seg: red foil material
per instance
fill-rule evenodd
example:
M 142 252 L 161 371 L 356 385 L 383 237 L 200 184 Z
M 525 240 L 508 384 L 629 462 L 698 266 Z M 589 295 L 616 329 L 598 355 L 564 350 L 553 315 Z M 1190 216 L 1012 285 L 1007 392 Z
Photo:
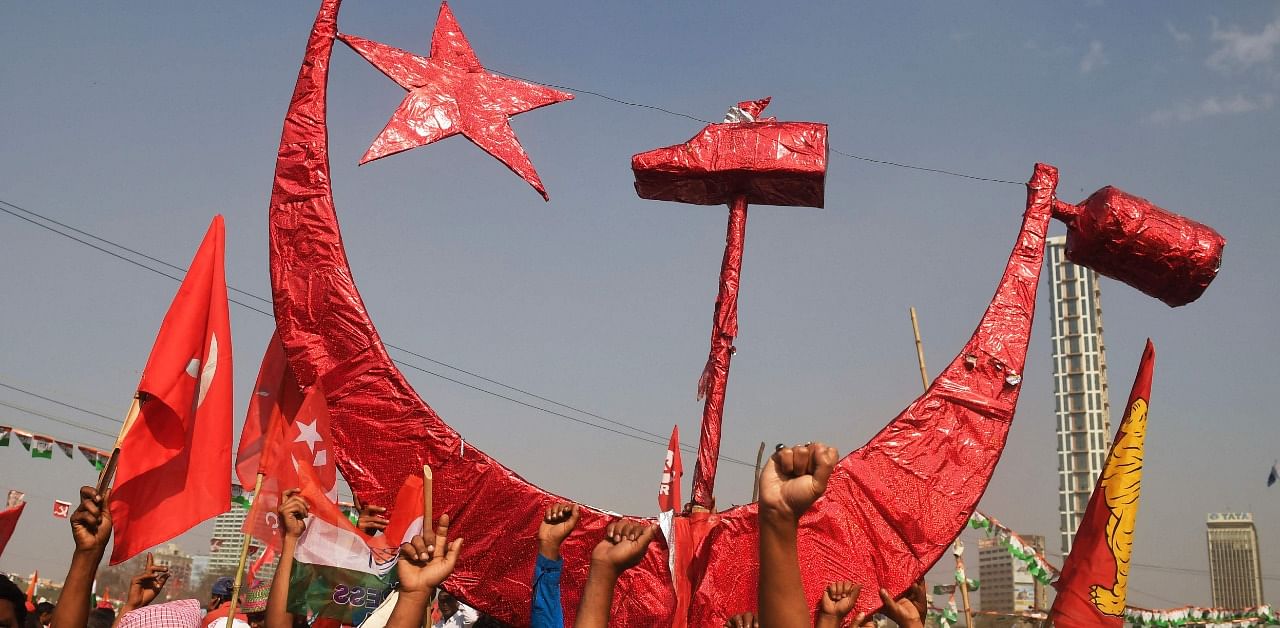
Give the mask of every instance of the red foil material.
M 1110 186 L 1100 189 L 1078 206 L 1055 201 L 1054 216 L 1068 225 L 1066 254 L 1069 260 L 1127 284 L 1174 307 L 1191 303 L 1200 297 L 1217 274 L 1221 264 L 1225 239 L 1213 229 L 1203 224 L 1165 210 L 1144 199 Z
M 768 119 L 754 122 L 735 122 L 709 125 L 685 143 L 640 153 L 632 157 L 635 188 L 641 198 L 704 205 L 728 204 L 743 195 L 750 204 L 823 207 L 828 148 L 826 124 L 810 122 L 780 122 Z M 754 120 L 769 100 L 743 102 L 729 112 L 731 118 L 737 113 Z
M 537 530 L 542 509 L 558 497 L 540 489 L 461 439 L 413 390 L 388 355 L 357 291 L 342 242 L 331 190 L 327 143 L 326 86 L 340 0 L 324 0 L 312 31 L 283 128 L 269 212 L 270 266 L 278 334 L 299 384 L 306 389 L 321 381 L 330 410 L 334 450 L 342 473 L 362 502 L 389 507 L 403 482 L 430 463 L 435 477 L 434 512 L 451 516 L 453 533 L 466 539 L 458 565 L 444 586 L 467 602 L 513 625 L 528 625 Z M 852 578 L 865 585 L 856 609 L 867 612 L 881 605 L 875 592 L 882 587 L 897 595 L 930 568 L 964 527 L 989 480 L 1003 448 L 1018 398 L 1056 175 L 1054 168 L 1039 164 L 1030 183 L 1023 225 L 996 294 L 970 341 L 927 390 L 867 444 L 843 459 L 833 474 L 827 492 L 801 521 L 799 537 L 805 592 L 812 605 L 830 580 Z M 751 504 L 706 519 L 705 538 L 694 547 L 689 569 L 693 594 L 688 619 L 689 626 L 719 626 L 734 613 L 754 608 L 758 575 L 756 509 Z M 639 565 L 623 574 L 611 612 L 615 626 L 667 626 L 676 607 L 665 542 L 656 542 Z M 578 527 L 563 546 L 562 600 L 571 624 L 586 577 L 590 552 L 613 516 L 585 507 Z
M 361 164 L 457 134 L 461 134 L 502 162 L 532 186 L 545 200 L 549 198 L 537 173 L 510 125 L 510 116 L 573 98 L 571 94 L 540 85 L 501 76 L 484 70 L 446 2 L 442 2 L 432 38 L 430 57 L 422 57 L 391 46 L 344 34 L 338 36 L 355 51 L 408 92 L 397 110 L 361 160 Z

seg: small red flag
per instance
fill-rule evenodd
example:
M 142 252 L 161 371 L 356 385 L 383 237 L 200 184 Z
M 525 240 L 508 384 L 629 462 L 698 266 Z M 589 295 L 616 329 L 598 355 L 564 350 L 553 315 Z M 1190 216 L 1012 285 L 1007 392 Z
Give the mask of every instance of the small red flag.
M 224 228 L 222 216 L 215 216 L 162 323 L 137 391 L 143 400 L 136 420 L 122 440 L 116 479 L 110 505 L 115 534 L 111 565 L 123 562 L 150 547 L 168 541 L 210 517 L 229 510 L 232 427 L 232 350 L 224 266 Z
M 1155 355 L 1152 343 L 1148 339 L 1128 402 L 1125 413 L 1074 540 L 1073 547 L 1054 586 L 1059 591 L 1049 615 L 1053 625 L 1063 628 L 1119 627 L 1123 625 L 1133 540 L 1135 535 L 1144 455 L 1144 444 Z
M 65 519 L 69 518 L 72 503 L 59 500 L 55 500 L 53 503 L 52 515 L 56 518 L 61 518 Z
M 25 507 L 26 502 L 20 502 L 15 506 L 0 512 L 0 554 L 2 554 L 16 527 L 18 521 Z
M 282 541 L 276 514 L 283 491 L 302 486 L 299 471 L 305 464 L 319 488 L 332 501 L 336 496 L 336 467 L 331 448 L 328 408 L 319 381 L 304 394 L 300 390 L 277 335 L 273 334 L 263 358 L 238 448 L 236 473 L 243 487 L 255 486 L 258 472 L 264 475 L 263 483 L 254 500 L 243 526 L 243 531 L 266 544 L 265 563 L 280 550 Z M 251 578 L 260 566 L 256 561 L 250 570 Z
M 681 483 L 682 471 L 681 453 L 679 443 L 678 424 L 673 429 L 665 459 L 664 469 L 658 495 L 658 503 L 661 512 L 673 511 L 681 508 Z

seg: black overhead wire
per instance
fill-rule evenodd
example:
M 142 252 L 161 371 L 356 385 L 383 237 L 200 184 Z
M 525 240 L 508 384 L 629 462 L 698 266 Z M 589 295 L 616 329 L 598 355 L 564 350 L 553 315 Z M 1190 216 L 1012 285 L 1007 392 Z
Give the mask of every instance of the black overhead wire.
M 542 83 L 490 68 L 485 69 L 503 76 L 531 83 L 535 83 L 570 92 L 587 94 L 622 105 L 653 110 L 676 117 L 684 118 L 705 124 L 713 124 L 714 122 L 700 117 L 655 105 L 626 100 L 607 95 L 599 92 L 550 83 Z M 972 180 L 1022 186 L 1023 182 L 973 175 L 945 169 L 928 167 L 869 157 L 846 152 L 833 148 L 828 148 L 832 152 L 845 157 L 870 163 L 944 175 Z
M 397 364 L 512 403 L 597 429 L 657 445 L 668 445 L 662 435 L 568 405 L 430 357 L 418 352 L 384 342 L 387 347 L 536 399 L 637 432 L 632 433 L 602 425 L 484 388 L 405 361 L 392 359 Z M 187 272 L 184 268 L 176 265 L 7 201 L 0 200 L 0 211 L 99 251 L 175 281 L 181 282 L 181 277 L 108 249 L 49 225 L 55 225 L 79 235 L 133 254 L 181 273 Z M 252 311 L 274 318 L 273 313 L 229 297 L 229 301 Z M 268 304 L 271 300 L 228 285 L 228 290 Z M 754 468 L 755 464 L 721 454 L 720 459 L 731 463 Z M 78 410 L 85 410 L 53 399 L 32 393 L 27 393 L 42 399 Z M 693 453 L 697 450 L 689 445 L 682 445 L 682 451 Z M 85 411 L 119 423 L 120 420 L 93 412 Z M 17 389 L 11 386 L 0 384 L 7 388 Z

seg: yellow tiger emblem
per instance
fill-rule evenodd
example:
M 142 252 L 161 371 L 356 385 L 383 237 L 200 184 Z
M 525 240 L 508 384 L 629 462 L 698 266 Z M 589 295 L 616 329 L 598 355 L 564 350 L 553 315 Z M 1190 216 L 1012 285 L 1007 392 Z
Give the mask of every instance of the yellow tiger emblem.
M 1143 461 L 1143 449 L 1147 420 L 1147 401 L 1138 398 L 1130 407 L 1129 414 L 1120 426 L 1120 432 L 1111 454 L 1102 472 L 1101 486 L 1110 515 L 1106 530 L 1108 545 L 1116 561 L 1115 585 L 1111 590 L 1097 584 L 1090 587 L 1092 603 L 1105 615 L 1123 616 L 1132 548 L 1139 502 Z

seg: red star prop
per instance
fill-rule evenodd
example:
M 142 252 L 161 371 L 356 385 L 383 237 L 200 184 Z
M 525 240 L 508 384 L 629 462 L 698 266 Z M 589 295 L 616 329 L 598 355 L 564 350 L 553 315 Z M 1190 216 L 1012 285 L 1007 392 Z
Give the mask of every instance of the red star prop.
M 361 160 L 361 164 L 448 137 L 459 133 L 502 162 L 539 192 L 545 200 L 549 198 L 537 173 L 510 125 L 510 116 L 573 98 L 571 94 L 543 86 L 501 76 L 484 70 L 446 2 L 442 2 L 432 37 L 430 56 L 425 58 L 397 48 L 351 35 L 339 34 L 339 38 L 383 73 L 409 92 Z

